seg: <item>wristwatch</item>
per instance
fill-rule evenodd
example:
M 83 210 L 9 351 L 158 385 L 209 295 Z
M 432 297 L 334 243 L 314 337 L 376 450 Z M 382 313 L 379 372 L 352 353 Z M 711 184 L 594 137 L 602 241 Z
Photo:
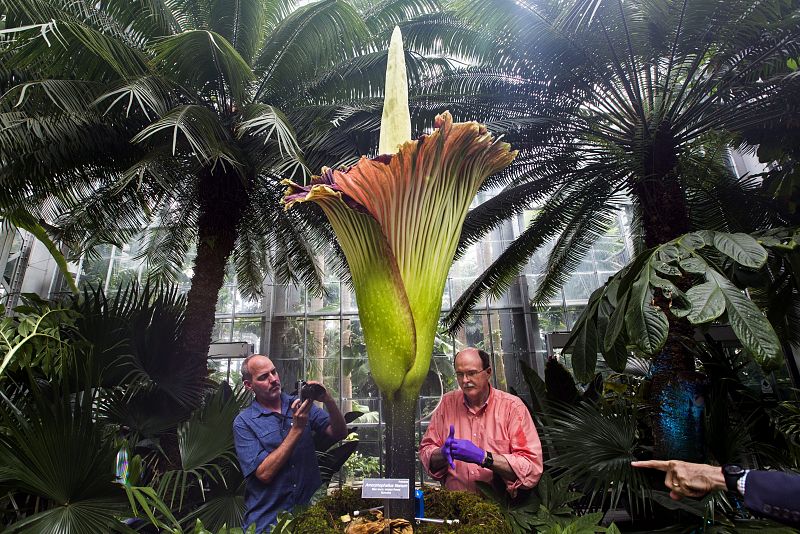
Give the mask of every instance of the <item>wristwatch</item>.
M 740 493 L 738 486 L 739 481 L 748 471 L 738 465 L 732 464 L 727 464 L 722 467 L 722 470 L 727 489 L 732 492 Z
M 481 465 L 481 467 L 486 468 L 491 468 L 493 464 L 493 456 L 491 452 L 486 450 L 486 454 L 484 459 Z

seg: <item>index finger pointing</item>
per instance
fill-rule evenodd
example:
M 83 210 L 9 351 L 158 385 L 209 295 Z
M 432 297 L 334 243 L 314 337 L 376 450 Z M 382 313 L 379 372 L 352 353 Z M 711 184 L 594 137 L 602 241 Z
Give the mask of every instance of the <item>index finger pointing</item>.
M 651 468 L 666 472 L 670 469 L 669 465 L 669 461 L 659 460 L 649 460 L 647 461 L 635 461 L 631 462 L 631 466 L 639 468 Z
M 450 438 L 454 438 L 454 425 L 451 424 L 450 426 L 449 435 Z

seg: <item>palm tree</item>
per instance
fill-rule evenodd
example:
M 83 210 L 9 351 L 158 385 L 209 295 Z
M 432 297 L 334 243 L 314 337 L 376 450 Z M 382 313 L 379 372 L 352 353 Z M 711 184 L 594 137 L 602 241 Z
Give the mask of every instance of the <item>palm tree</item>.
M 506 139 L 523 150 L 515 170 L 494 180 L 506 188 L 497 196 L 471 212 L 462 235 L 462 249 L 534 201 L 542 206 L 534 220 L 494 263 L 478 277 L 453 308 L 447 320 L 452 329 L 461 326 L 474 303 L 487 293 L 496 296 L 504 292 L 533 253 L 554 238 L 555 242 L 533 304 L 545 303 L 562 285 L 595 240 L 606 230 L 615 212 L 630 201 L 636 214 L 634 230 L 640 250 L 666 243 L 692 230 L 707 228 L 731 232 L 751 231 L 780 221 L 760 193 L 759 182 L 751 177 L 738 178 L 725 163 L 736 132 L 766 121 L 781 120 L 782 107 L 769 104 L 797 93 L 798 82 L 786 60 L 800 54 L 800 28 L 797 2 L 734 0 L 667 0 L 643 1 L 561 0 L 534 2 L 495 0 L 483 2 L 456 2 L 454 8 L 463 21 L 450 17 L 438 29 L 446 42 L 459 43 L 464 56 L 475 58 L 478 65 L 430 85 L 430 106 L 454 94 L 472 95 L 458 101 L 463 109 L 485 114 L 489 129 L 506 132 Z M 669 312 L 667 299 L 658 291 L 654 301 L 669 317 L 669 335 L 665 347 L 654 355 L 658 371 L 653 389 L 664 391 L 674 379 L 690 383 L 695 361 L 682 344 L 693 340 L 694 326 Z
M 326 236 L 322 230 L 313 231 L 306 218 L 280 209 L 281 177 L 302 181 L 321 163 L 354 161 L 365 135 L 352 132 L 329 136 L 339 100 L 369 97 L 371 72 L 380 72 L 386 54 L 376 52 L 382 37 L 371 37 L 391 23 L 436 8 L 435 1 L 387 1 L 360 12 L 346 1 L 324 0 L 301 6 L 290 0 L 132 0 L 112 0 L 105 2 L 50 0 L 0 0 L 5 30 L 0 35 L 0 88 L 5 95 L 0 104 L 0 206 L 3 212 L 22 208 L 48 224 L 49 233 L 78 251 L 90 251 L 99 243 L 124 243 L 143 228 L 150 228 L 146 256 L 155 274 L 167 279 L 174 275 L 192 245 L 196 244 L 192 281 L 173 371 L 204 378 L 217 298 L 231 258 L 244 294 L 257 296 L 267 271 L 279 282 L 300 282 L 320 291 L 316 247 Z

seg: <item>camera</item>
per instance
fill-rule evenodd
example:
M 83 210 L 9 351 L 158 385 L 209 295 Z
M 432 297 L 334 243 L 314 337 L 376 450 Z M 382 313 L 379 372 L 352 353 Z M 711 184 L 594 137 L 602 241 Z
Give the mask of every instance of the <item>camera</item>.
M 304 380 L 297 380 L 296 385 L 297 395 L 301 402 L 307 399 L 311 399 L 315 401 L 320 401 L 325 391 L 324 387 L 318 384 L 308 383 Z

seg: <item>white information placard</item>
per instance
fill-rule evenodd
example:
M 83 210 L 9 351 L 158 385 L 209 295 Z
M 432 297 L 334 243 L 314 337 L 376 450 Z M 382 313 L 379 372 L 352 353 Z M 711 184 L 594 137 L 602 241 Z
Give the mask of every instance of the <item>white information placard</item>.
M 410 486 L 409 479 L 370 478 L 363 479 L 362 494 L 362 498 L 395 499 L 408 499 Z

